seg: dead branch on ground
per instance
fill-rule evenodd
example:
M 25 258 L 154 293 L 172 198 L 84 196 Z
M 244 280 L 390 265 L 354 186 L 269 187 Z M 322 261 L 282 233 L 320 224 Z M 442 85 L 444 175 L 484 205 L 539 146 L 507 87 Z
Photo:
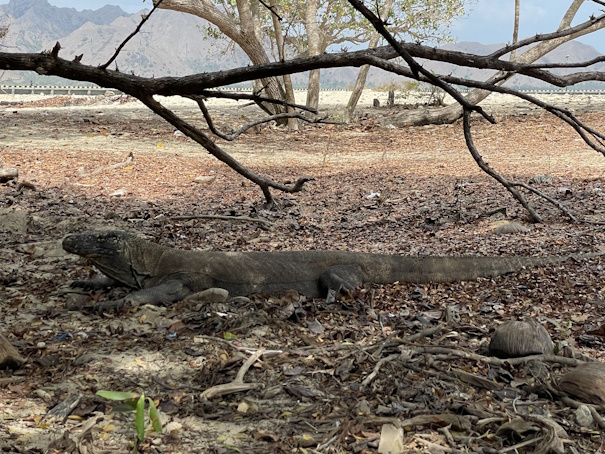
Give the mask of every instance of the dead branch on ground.
M 259 218 L 255 218 L 244 216 L 236 216 L 214 215 L 188 215 L 186 216 L 176 216 L 170 217 L 171 220 L 175 220 L 179 221 L 183 220 L 206 219 L 216 219 L 225 221 L 246 222 L 252 222 L 264 224 L 263 225 L 268 228 L 274 224 L 272 222 L 265 219 Z
M 229 383 L 217 385 L 207 389 L 199 396 L 203 400 L 207 400 L 215 397 L 249 390 L 257 388 L 262 385 L 259 383 L 244 383 L 243 379 L 248 370 L 264 353 L 264 349 L 262 347 L 250 356 L 241 367 L 233 381 Z

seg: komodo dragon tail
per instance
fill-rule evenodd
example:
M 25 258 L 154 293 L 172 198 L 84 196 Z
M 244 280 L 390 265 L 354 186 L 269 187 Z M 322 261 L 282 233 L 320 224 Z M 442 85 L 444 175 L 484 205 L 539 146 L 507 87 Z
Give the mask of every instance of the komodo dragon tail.
M 424 283 L 429 282 L 444 282 L 467 281 L 482 278 L 498 276 L 518 271 L 526 267 L 535 267 L 564 262 L 570 259 L 579 260 L 594 258 L 605 254 L 605 252 L 583 253 L 572 254 L 557 256 L 520 257 L 472 256 L 416 256 L 389 256 L 391 260 L 385 260 L 380 264 L 365 268 L 369 282 L 384 283 L 399 281 Z

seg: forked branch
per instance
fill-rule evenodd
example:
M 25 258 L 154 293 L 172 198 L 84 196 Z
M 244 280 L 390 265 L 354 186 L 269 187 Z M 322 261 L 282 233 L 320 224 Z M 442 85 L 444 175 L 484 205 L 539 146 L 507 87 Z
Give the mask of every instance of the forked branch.
M 194 99 L 197 103 L 211 132 L 224 140 L 232 141 L 253 127 L 276 120 L 288 118 L 296 118 L 308 123 L 335 124 L 342 124 L 338 122 L 327 121 L 324 117 L 314 118 L 310 118 L 297 112 L 290 112 L 271 115 L 248 123 L 238 129 L 231 134 L 227 134 L 217 129 L 212 119 L 212 117 L 202 97 L 195 97 L 193 96 L 189 98 Z
M 187 122 L 155 100 L 151 95 L 145 94 L 139 94 L 138 99 L 146 105 L 151 110 L 180 131 L 201 145 L 211 154 L 220 161 L 224 163 L 241 175 L 259 186 L 264 194 L 268 208 L 273 208 L 276 204 L 270 190 L 272 188 L 279 190 L 283 192 L 292 193 L 301 191 L 306 182 L 313 179 L 309 177 L 300 177 L 294 184 L 281 184 L 259 175 L 243 165 L 210 139 L 204 132 Z
M 522 193 L 518 191 L 517 187 L 521 187 L 543 198 L 554 205 L 566 215 L 571 220 L 576 222 L 577 218 L 559 202 L 531 186 L 525 183 L 510 181 L 495 170 L 485 161 L 477 149 L 472 138 L 471 127 L 471 116 L 472 112 L 468 109 L 464 109 L 463 116 L 463 125 L 465 140 L 471 155 L 477 164 L 483 171 L 501 184 L 505 189 L 509 191 L 512 195 L 527 211 L 532 222 L 542 222 L 542 218 L 529 203 Z

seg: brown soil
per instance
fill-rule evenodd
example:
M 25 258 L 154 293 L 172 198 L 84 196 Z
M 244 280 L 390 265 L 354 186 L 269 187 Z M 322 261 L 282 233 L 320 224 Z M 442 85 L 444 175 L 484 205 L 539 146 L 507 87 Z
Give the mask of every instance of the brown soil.
M 124 291 L 78 293 L 68 287 L 71 280 L 88 277 L 93 271 L 55 246 L 64 234 L 101 227 L 131 230 L 168 246 L 222 250 L 341 249 L 402 254 L 540 255 L 599 250 L 605 236 L 600 225 L 568 222 L 552 204 L 528 196 L 546 222 L 535 226 L 525 222 L 525 213 L 503 188 L 480 172 L 465 147 L 460 124 L 399 129 L 382 128 L 371 116 L 352 126 L 309 127 L 296 134 L 271 126 L 221 145 L 252 170 L 284 183 L 305 174 L 314 178 L 300 194 L 276 194 L 280 210 L 264 211 L 261 192 L 162 121 L 131 102 L 110 108 L 102 104 L 63 107 L 63 100 L 30 107 L 11 105 L 0 111 L 1 167 L 18 167 L 21 181 L 35 185 L 35 191 L 12 182 L 0 186 L 4 220 L 0 220 L 0 271 L 1 331 L 29 361 L 20 371 L 0 375 L 0 447 L 9 452 L 47 452 L 73 452 L 85 444 L 91 452 L 125 452 L 135 433 L 132 414 L 112 412 L 108 401 L 94 395 L 97 390 L 133 391 L 154 398 L 164 416 L 165 434 L 147 433 L 140 452 L 375 452 L 386 423 L 402 424 L 404 452 L 435 452 L 435 446 L 487 453 L 535 437 L 531 450 L 543 443 L 550 426 L 537 422 L 540 416 L 564 427 L 566 443 L 583 453 L 596 450 L 605 440 L 596 427 L 580 427 L 568 405 L 541 387 L 568 367 L 548 360 L 516 365 L 490 363 L 459 352 L 484 353 L 491 331 L 503 321 L 538 317 L 561 350 L 601 360 L 602 338 L 588 332 L 600 327 L 605 317 L 603 259 L 566 263 L 493 279 L 420 287 L 410 282 L 368 287 L 334 304 L 290 294 L 279 297 L 257 296 L 223 305 L 180 302 L 168 308 L 134 308 L 118 315 L 100 316 L 72 308 L 119 297 Z M 604 223 L 603 157 L 586 146 L 569 127 L 548 116 L 510 115 L 491 126 L 477 119 L 474 125 L 475 143 L 487 161 L 506 176 L 526 183 L 539 173 L 553 178 L 535 185 L 584 219 Z M 244 381 L 261 383 L 258 389 L 202 401 L 201 390 L 232 380 L 244 360 L 260 346 L 272 351 L 251 368 Z M 220 127 L 236 127 L 255 115 L 251 107 L 214 110 Z M 262 217 L 273 222 L 272 230 L 262 230 L 257 223 L 201 219 L 177 220 L 175 216 L 222 215 Z M 67 421 L 44 418 L 49 410 L 72 394 L 82 397 Z M 522 222 L 529 231 L 500 235 L 493 230 L 504 221 Z M 520 434 L 504 426 L 514 415 L 534 428 Z M 598 113 L 581 117 L 598 130 L 605 130 L 605 119 Z M 26 224 L 8 221 L 11 210 L 26 212 Z M 178 108 L 184 116 L 200 123 L 198 114 L 187 106 Z M 381 359 L 385 359 L 373 380 L 363 384 Z M 413 342 L 408 336 L 436 328 Z M 453 311 L 459 316 L 446 323 L 444 314 Z M 131 152 L 133 161 L 117 167 Z

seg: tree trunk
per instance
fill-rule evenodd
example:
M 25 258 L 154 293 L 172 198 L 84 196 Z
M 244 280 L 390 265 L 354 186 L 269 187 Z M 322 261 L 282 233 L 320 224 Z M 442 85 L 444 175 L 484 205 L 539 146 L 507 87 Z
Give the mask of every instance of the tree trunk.
M 320 71 L 321 70 L 318 69 L 310 71 L 308 84 L 306 104 L 307 107 L 315 109 L 318 109 L 319 103 L 320 81 Z
M 520 0 L 515 0 L 515 9 L 514 24 L 512 42 L 513 45 L 517 43 L 518 41 L 519 20 L 520 4 Z M 516 57 L 516 49 L 512 49 L 514 50 L 510 53 L 510 57 L 511 61 L 514 61 Z
M 353 89 L 349 98 L 349 100 L 344 113 L 344 118 L 347 123 L 351 121 L 352 117 L 360 98 L 366 83 L 368 72 L 369 74 L 370 65 L 364 65 L 360 67 L 358 75 Z M 377 45 L 375 43 L 374 47 Z M 378 39 L 375 41 L 378 42 Z
M 283 62 L 285 59 L 285 45 L 282 26 L 278 18 L 275 14 L 271 14 L 275 35 L 275 42 L 277 47 L 279 60 Z M 295 102 L 295 97 L 290 73 L 282 76 L 285 93 L 285 98 L 287 102 L 294 104 Z M 287 123 L 289 131 L 297 131 L 299 128 L 299 123 L 297 118 L 288 118 Z M 270 4 L 272 8 L 277 8 L 277 4 L 276 0 L 272 0 Z M 291 107 L 287 107 L 287 113 L 293 113 L 294 109 Z
M 238 11 L 240 18 L 239 25 L 228 15 L 219 9 L 208 0 L 163 0 L 159 8 L 189 13 L 204 19 L 216 26 L 219 30 L 238 45 L 246 54 L 254 66 L 270 62 L 269 58 L 260 39 L 256 36 L 255 23 L 249 3 L 245 0 L 237 1 Z M 284 100 L 285 96 L 284 90 L 276 76 L 260 80 L 260 85 L 263 89 L 265 96 L 275 99 Z M 263 104 L 261 107 L 270 114 L 285 113 L 285 107 L 272 104 Z
M 311 56 L 319 55 L 321 52 L 321 36 L 317 20 L 318 8 L 318 0 L 308 0 L 305 11 L 305 28 L 307 33 L 308 45 L 308 55 Z M 320 77 L 320 69 L 310 70 L 308 85 L 306 106 L 317 110 L 319 103 Z
M 369 65 L 365 65 L 360 67 L 358 75 L 347 105 L 345 109 L 344 117 L 346 122 L 350 122 L 365 86 L 370 67 Z M 384 22 L 387 19 L 395 0 L 387 0 L 383 8 L 380 17 Z M 374 31 L 371 37 L 368 45 L 368 49 L 374 49 L 378 44 L 381 36 L 378 32 Z
M 443 108 L 435 109 L 413 110 L 392 116 L 383 120 L 383 124 L 391 124 L 398 127 L 409 126 L 415 126 L 431 124 L 440 124 L 451 123 L 462 117 L 462 107 L 457 104 L 453 104 Z M 584 35 L 605 27 L 605 23 L 595 23 L 594 25 L 574 34 L 542 42 L 533 47 L 515 58 L 515 61 L 522 63 L 530 63 L 535 61 L 550 52 L 564 43 Z M 559 31 L 569 28 L 574 17 L 584 0 L 575 0 L 568 9 L 563 18 L 558 29 Z M 480 102 L 492 93 L 486 90 L 476 89 L 467 94 L 466 98 L 470 103 L 476 104 Z M 500 77 L 505 73 L 498 72 L 488 80 L 490 81 Z M 498 85 L 502 84 L 515 75 L 510 73 L 506 78 L 501 81 Z

